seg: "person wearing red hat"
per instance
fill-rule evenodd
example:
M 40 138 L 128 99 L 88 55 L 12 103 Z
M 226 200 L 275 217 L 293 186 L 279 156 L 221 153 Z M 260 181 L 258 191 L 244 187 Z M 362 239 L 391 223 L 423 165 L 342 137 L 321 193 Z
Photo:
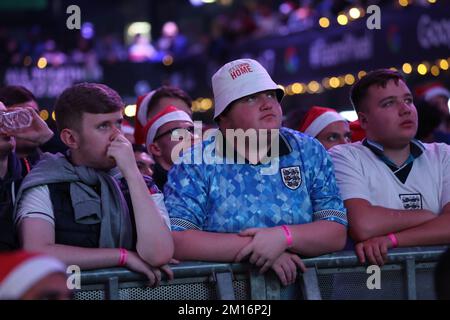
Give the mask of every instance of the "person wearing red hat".
M 362 141 L 366 136 L 365 130 L 362 128 L 359 120 L 357 120 L 350 122 L 350 125 L 349 125 L 351 133 L 351 142 L 353 142 Z
M 58 98 L 55 105 L 56 122 L 62 141 L 70 148 L 67 154 L 45 154 L 39 163 L 25 178 L 18 192 L 14 215 L 14 219 L 22 246 L 25 250 L 43 252 L 55 256 L 68 264 L 76 264 L 82 269 L 113 267 L 126 267 L 134 271 L 145 274 L 152 284 L 157 284 L 161 278 L 161 269 L 171 277 L 173 274 L 168 266 L 173 254 L 173 242 L 170 231 L 170 226 L 163 202 L 157 200 L 156 195 L 162 200 L 162 194 L 151 180 L 144 179 L 137 167 L 131 144 L 121 133 L 121 124 L 123 117 L 123 102 L 117 92 L 105 85 L 94 83 L 80 83 L 66 89 Z
M 71 298 L 71 293 L 67 286 L 66 273 L 66 268 L 64 264 L 56 258 L 42 254 L 22 251 L 14 251 L 16 252 L 0 253 L 0 300 L 67 300 Z
M 135 131 L 134 126 L 124 119 L 121 126 L 121 130 L 124 136 L 133 144 L 135 143 L 134 132 Z
M 450 146 L 440 143 L 424 144 L 414 138 L 418 127 L 418 118 L 411 92 L 401 74 L 388 69 L 380 69 L 369 73 L 354 84 L 351 90 L 351 100 L 362 126 L 366 132 L 366 138 L 361 142 L 336 146 L 330 150 L 336 172 L 336 178 L 351 222 L 349 232 L 356 244 L 355 249 L 361 263 L 368 261 L 373 264 L 381 265 L 385 263 L 388 249 L 400 246 L 405 247 L 444 244 L 450 244 Z
M 179 155 L 172 154 L 175 147 L 180 143 L 182 143 L 180 150 L 189 148 L 195 142 L 192 135 L 194 131 L 194 124 L 190 116 L 185 112 L 173 106 L 167 106 L 148 121 L 144 129 L 146 137 L 146 146 L 148 151 L 153 157 L 156 163 L 154 167 L 154 171 L 153 178 L 159 189 L 163 190 L 164 186 L 167 181 L 167 174 Z M 177 137 L 184 137 L 181 142 Z
M 450 92 L 442 83 L 436 82 L 432 82 L 421 86 L 417 88 L 415 92 L 418 98 L 424 100 L 429 103 L 440 111 L 444 117 L 450 116 L 450 106 L 448 105 L 450 96 Z
M 186 92 L 178 88 L 170 86 L 163 86 L 146 94 L 138 97 L 136 105 L 135 128 L 134 136 L 135 138 L 135 143 L 140 144 L 145 144 L 146 140 L 146 137 L 144 128 L 148 121 L 167 106 L 174 106 L 184 111 L 192 118 L 192 112 L 191 108 L 192 100 Z
M 350 143 L 351 139 L 351 133 L 349 127 L 348 121 L 343 117 L 334 109 L 317 106 L 312 106 L 305 115 L 300 124 L 298 131 L 303 132 L 319 140 L 325 148 L 327 150 L 336 145 L 341 144 Z

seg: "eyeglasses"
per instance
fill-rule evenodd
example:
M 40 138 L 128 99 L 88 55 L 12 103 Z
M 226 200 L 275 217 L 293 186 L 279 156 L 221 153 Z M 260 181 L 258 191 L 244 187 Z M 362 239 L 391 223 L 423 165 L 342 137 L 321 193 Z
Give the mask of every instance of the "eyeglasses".
M 175 137 L 180 137 L 184 135 L 187 131 L 190 135 L 194 135 L 194 126 L 192 126 L 190 127 L 184 128 L 180 127 L 176 127 L 162 133 L 156 136 L 153 140 L 155 141 L 163 136 L 167 135 L 168 134 L 175 135 Z

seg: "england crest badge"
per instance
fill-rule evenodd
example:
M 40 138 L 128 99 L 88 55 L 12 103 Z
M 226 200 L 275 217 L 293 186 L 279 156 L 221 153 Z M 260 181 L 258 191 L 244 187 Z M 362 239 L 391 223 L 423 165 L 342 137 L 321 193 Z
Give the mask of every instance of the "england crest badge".
M 407 210 L 421 210 L 423 209 L 422 200 L 422 196 L 419 192 L 418 194 L 400 194 L 399 196 L 403 204 L 404 209 Z
M 280 169 L 283 182 L 288 188 L 293 190 L 297 189 L 301 185 L 302 181 L 301 171 L 299 166 L 296 166 L 292 167 L 288 167 L 282 168 Z

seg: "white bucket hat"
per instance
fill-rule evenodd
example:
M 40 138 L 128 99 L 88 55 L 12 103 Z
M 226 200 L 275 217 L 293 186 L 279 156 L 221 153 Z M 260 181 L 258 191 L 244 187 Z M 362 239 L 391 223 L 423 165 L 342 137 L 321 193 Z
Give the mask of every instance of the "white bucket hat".
M 232 102 L 243 97 L 263 91 L 268 90 L 276 90 L 277 98 L 280 103 L 285 93 L 272 79 L 265 68 L 258 62 L 252 59 L 239 59 L 230 62 L 221 67 L 212 77 L 212 83 L 215 105 L 214 119 L 216 119 L 228 106 Z

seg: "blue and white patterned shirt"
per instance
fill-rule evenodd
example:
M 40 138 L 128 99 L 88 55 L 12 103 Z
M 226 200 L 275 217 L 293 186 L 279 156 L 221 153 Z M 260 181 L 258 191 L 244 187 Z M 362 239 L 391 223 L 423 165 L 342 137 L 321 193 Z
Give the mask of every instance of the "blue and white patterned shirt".
M 236 233 L 251 227 L 271 227 L 285 224 L 289 225 L 310 223 L 319 220 L 334 221 L 347 227 L 347 215 L 335 179 L 333 166 L 329 156 L 321 144 L 316 140 L 293 130 L 280 128 L 279 168 L 273 175 L 262 174 L 261 169 L 269 167 L 270 163 L 253 165 L 248 163 L 242 164 L 209 164 L 205 163 L 195 164 L 182 163 L 174 166 L 170 171 L 165 189 L 165 201 L 171 220 L 172 230 L 180 231 L 188 229 L 194 229 L 213 232 Z M 214 137 L 192 147 L 191 153 L 183 155 L 191 159 L 197 151 L 205 157 L 203 150 L 215 150 Z

